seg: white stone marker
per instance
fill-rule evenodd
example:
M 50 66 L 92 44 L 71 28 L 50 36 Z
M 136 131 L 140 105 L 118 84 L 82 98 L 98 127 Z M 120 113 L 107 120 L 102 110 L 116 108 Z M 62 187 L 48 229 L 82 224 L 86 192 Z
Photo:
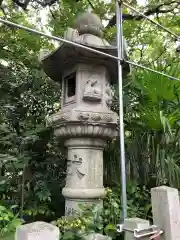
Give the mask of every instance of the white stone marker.
M 16 229 L 15 240 L 58 240 L 60 239 L 60 235 L 59 228 L 50 224 L 43 222 L 36 222 L 32 223 L 24 225 L 21 226 Z
M 152 206 L 153 218 L 154 224 L 161 228 L 164 232 L 164 233 L 161 237 L 161 239 L 166 240 L 180 240 L 180 206 L 178 190 L 174 188 L 172 188 L 165 186 L 160 186 L 162 187 L 158 187 L 151 189 Z
M 135 229 L 142 230 L 149 227 L 150 225 L 149 221 L 147 220 L 142 219 L 138 218 L 128 218 L 130 219 L 126 219 L 124 223 L 125 240 L 131 240 L 135 239 L 134 235 L 134 231 Z M 144 237 L 142 238 L 139 239 L 145 240 L 149 240 L 149 237 Z

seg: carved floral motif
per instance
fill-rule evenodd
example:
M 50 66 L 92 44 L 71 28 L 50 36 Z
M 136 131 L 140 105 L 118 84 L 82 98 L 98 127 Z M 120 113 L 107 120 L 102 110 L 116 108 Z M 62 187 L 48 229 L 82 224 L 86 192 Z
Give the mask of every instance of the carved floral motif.
M 66 114 L 60 115 L 62 114 L 55 114 L 53 115 L 48 118 L 47 119 L 47 123 L 48 125 L 52 125 L 57 123 L 69 120 L 69 116 Z
M 97 113 L 98 114 L 93 114 L 91 115 L 91 119 L 94 121 L 100 121 L 101 120 L 101 116 Z
M 65 114 L 63 115 L 58 119 L 63 121 L 68 120 L 69 117 Z
M 86 120 L 86 122 L 89 118 L 89 113 L 83 112 L 79 113 L 78 112 L 77 119 L 82 120 Z
M 101 118 L 106 122 L 110 122 L 113 121 L 113 118 L 109 115 L 105 115 Z
M 70 125 L 63 126 L 59 126 L 59 128 L 55 130 L 55 136 L 60 137 L 67 137 L 65 138 L 71 137 L 69 138 L 76 137 L 80 137 L 78 136 L 84 137 L 82 136 L 96 137 L 100 136 L 102 138 L 106 137 L 107 138 L 113 138 L 117 133 L 117 125 L 116 123 L 112 123 L 109 127 L 108 124 L 102 123 L 95 124 L 93 123 L 89 123 L 87 124 L 81 124 L 81 126 L 75 126 L 74 124 Z M 111 120 L 109 118 L 106 120 L 103 121 L 109 123 L 108 121 Z M 108 132 L 107 130 L 108 128 Z

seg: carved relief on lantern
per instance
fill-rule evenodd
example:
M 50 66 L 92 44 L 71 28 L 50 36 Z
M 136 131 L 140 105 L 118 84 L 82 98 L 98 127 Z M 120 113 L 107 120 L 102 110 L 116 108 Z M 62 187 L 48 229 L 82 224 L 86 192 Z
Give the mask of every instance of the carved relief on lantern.
M 65 209 L 65 216 L 73 216 L 77 214 L 76 208 L 75 210 L 73 207 L 70 207 L 66 206 Z
M 75 178 L 82 179 L 85 175 L 85 168 L 82 158 L 81 158 L 76 155 L 74 155 L 73 158 L 73 160 L 67 160 L 67 167 L 66 184 L 67 186 L 72 184 L 70 183 L 74 182 L 72 180 Z
M 107 106 L 110 107 L 111 107 L 114 94 L 114 93 L 110 85 L 111 84 L 106 84 L 105 93 L 105 101 Z
M 86 83 L 83 95 L 83 99 L 86 100 L 96 101 L 100 101 L 102 97 L 102 91 L 100 81 L 98 80 L 99 76 L 95 74 L 94 74 L 90 76 Z
M 86 112 L 79 112 L 77 115 L 77 119 L 80 120 L 82 120 L 87 121 L 89 118 L 90 114 Z

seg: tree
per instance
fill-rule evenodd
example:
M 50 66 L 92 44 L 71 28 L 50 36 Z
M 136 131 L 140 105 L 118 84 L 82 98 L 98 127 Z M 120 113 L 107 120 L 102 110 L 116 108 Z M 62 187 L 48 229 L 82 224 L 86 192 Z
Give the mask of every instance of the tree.
M 45 76 L 38 61 L 38 54 L 41 47 L 46 46 L 52 49 L 52 44 L 50 44 L 42 38 L 37 37 L 26 32 L 2 25 L 1 30 L 1 60 L 0 89 L 1 115 L 0 119 L 1 125 L 0 133 L 1 137 L 0 146 L 1 167 L 0 184 L 1 188 L 0 192 L 1 198 L 6 203 L 10 201 L 13 204 L 17 204 L 21 207 L 21 211 L 34 209 L 35 212 L 39 211 L 44 213 L 48 208 L 45 206 L 50 203 L 50 199 L 54 192 L 48 189 L 54 189 L 55 193 L 59 188 L 59 179 L 64 179 L 63 175 L 64 171 L 59 172 L 55 166 L 64 166 L 63 158 L 63 154 L 58 151 L 55 143 L 52 147 L 53 140 L 51 130 L 46 128 L 45 119 L 47 115 L 57 110 L 60 94 L 60 88 L 53 82 Z M 8 16 L 13 19 L 20 19 L 22 23 L 31 26 L 26 19 L 26 15 L 22 12 L 15 12 L 14 9 L 9 8 Z M 49 175 L 44 174 L 46 171 Z M 57 183 L 50 187 L 53 183 Z M 7 65 L 6 68 L 3 64 Z
M 168 1 L 164 1 L 164 0 L 159 2 L 155 1 L 149 1 L 144 9 L 144 15 L 148 16 L 155 15 L 159 18 L 159 15 L 162 14 L 171 13 L 179 7 L 180 3 L 179 1 L 173 1 L 175 0 Z M 37 8 L 39 4 L 40 7 L 45 7 L 49 6 L 50 7 L 57 3 L 59 4 L 57 0 L 45 0 L 41 1 L 37 0 L 36 1 L 28 0 L 24 0 L 23 2 L 18 0 L 12 0 L 13 3 L 24 10 L 28 10 L 26 9 L 30 6 L 28 5 L 32 5 Z M 124 13 L 123 15 L 123 19 L 126 20 L 142 20 L 143 16 L 138 14 L 128 13 Z M 98 4 L 99 6 L 99 2 L 87 0 L 87 3 L 95 10 Z M 109 19 L 109 21 L 108 26 L 111 27 L 115 25 L 116 23 L 116 17 L 115 15 Z M 65 2 L 73 4 L 73 5 L 79 3 L 77 2 L 81 2 L 80 0 L 76 0 L 72 1 L 66 0 Z M 130 1 L 126 0 L 125 3 L 132 4 L 135 6 L 137 5 L 137 1 L 135 0 Z M 0 5 L 2 10 L 4 10 L 3 0 L 1 0 Z
M 6 202 L 21 204 L 21 210 L 25 209 L 26 213 L 37 214 L 39 208 L 41 213 L 53 211 L 60 215 L 59 207 L 60 191 L 59 186 L 63 186 L 65 173 L 65 160 L 63 147 L 53 138 L 51 129 L 45 127 L 45 120 L 47 115 L 59 109 L 60 86 L 54 83 L 42 72 L 38 57 L 39 52 L 41 48 L 55 49 L 54 43 L 42 37 L 25 32 L 6 25 L 1 25 L 0 44 L 0 60 L 1 64 L 0 77 L 0 153 L 1 163 L 0 194 L 2 199 Z M 135 180 L 142 185 L 146 184 L 150 187 L 155 184 L 159 184 L 165 181 L 170 185 L 179 186 L 179 121 L 179 106 L 178 83 L 170 81 L 155 74 L 150 74 L 135 68 L 130 77 L 130 83 L 124 86 L 124 100 L 126 140 L 127 173 L 130 180 Z M 170 35 L 138 16 L 124 8 L 124 32 L 129 48 L 129 56 L 131 60 L 153 68 L 161 67 L 160 71 L 165 71 L 179 78 L 179 73 L 173 69 L 178 68 L 179 55 L 176 51 L 174 39 Z M 24 11 L 15 7 L 12 1 L 2 3 L 3 10 L 2 15 L 9 20 L 30 27 L 48 31 L 54 35 L 62 36 L 66 27 L 71 26 L 77 13 L 86 10 L 90 2 L 64 0 L 47 8 L 47 18 L 45 24 L 39 19 L 41 8 L 32 2 L 28 4 L 29 11 Z M 179 2 L 172 1 L 164 2 L 151 1 L 145 6 L 140 6 L 133 0 L 133 6 L 144 11 L 145 15 L 150 16 L 178 34 L 179 30 Z M 114 181 L 120 183 L 119 146 L 118 140 L 114 140 L 106 149 L 105 160 L 105 182 L 109 185 Z M 95 11 L 106 22 L 105 37 L 110 41 L 114 39 L 116 30 L 113 22 L 115 6 L 114 2 L 108 3 L 97 1 L 91 1 Z M 118 111 L 117 93 L 113 108 Z M 157 169 L 162 170 L 154 178 Z M 147 176 L 151 173 L 152 177 Z M 154 118 L 151 117 L 154 112 Z

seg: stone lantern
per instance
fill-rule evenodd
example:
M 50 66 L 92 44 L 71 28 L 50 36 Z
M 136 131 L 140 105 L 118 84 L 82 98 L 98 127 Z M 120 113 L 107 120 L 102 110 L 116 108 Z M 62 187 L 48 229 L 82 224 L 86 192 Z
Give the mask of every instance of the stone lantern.
M 54 80 L 59 82 L 62 87 L 61 110 L 57 113 L 50 116 L 48 122 L 53 127 L 55 136 L 59 138 L 64 139 L 64 143 L 68 150 L 67 163 L 67 171 L 66 184 L 62 191 L 62 193 L 65 198 L 65 215 L 73 215 L 79 208 L 78 203 L 94 203 L 101 204 L 102 200 L 105 195 L 105 190 L 103 186 L 103 150 L 108 139 L 114 138 L 117 134 L 117 125 L 118 115 L 111 110 L 113 92 L 110 85 L 117 82 L 117 63 L 114 59 L 71 45 L 64 43 L 55 51 L 45 56 L 41 60 L 45 73 Z M 102 23 L 98 16 L 90 12 L 85 12 L 77 17 L 74 25 L 74 29 L 68 28 L 64 36 L 67 39 L 112 55 L 117 55 L 117 48 L 111 45 L 103 38 Z M 123 73 L 125 75 L 129 70 L 129 66 L 125 64 Z

